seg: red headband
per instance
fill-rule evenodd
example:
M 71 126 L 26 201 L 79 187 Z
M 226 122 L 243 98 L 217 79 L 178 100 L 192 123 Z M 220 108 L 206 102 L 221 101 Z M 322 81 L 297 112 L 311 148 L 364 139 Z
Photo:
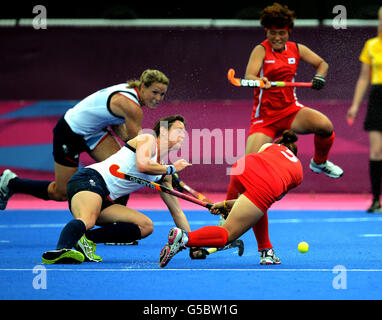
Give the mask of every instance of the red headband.
M 291 28 L 287 27 L 288 26 L 282 27 L 273 26 L 269 28 L 265 28 L 266 31 L 271 30 L 285 30 L 289 32 L 291 31 Z

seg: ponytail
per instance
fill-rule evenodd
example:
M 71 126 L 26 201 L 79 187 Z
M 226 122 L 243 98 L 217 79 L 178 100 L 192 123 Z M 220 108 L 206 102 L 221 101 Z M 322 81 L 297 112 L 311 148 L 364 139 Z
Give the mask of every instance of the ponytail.
M 297 135 L 291 130 L 285 130 L 283 133 L 281 138 L 274 143 L 283 145 L 289 149 L 293 152 L 293 154 L 297 156 L 297 153 L 298 149 L 296 144 L 295 143 L 298 139 Z

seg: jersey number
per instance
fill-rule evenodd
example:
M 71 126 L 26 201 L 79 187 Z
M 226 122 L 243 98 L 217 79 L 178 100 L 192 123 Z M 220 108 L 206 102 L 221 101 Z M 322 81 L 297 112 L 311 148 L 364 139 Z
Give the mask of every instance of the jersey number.
M 297 162 L 298 160 L 296 156 L 288 149 L 284 151 L 281 151 L 282 154 L 288 159 L 293 162 Z

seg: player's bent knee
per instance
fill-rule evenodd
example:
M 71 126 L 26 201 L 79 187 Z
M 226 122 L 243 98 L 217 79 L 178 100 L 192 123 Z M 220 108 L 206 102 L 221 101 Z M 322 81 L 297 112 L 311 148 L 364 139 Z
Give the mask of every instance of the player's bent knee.
M 68 200 L 66 192 L 64 193 L 59 193 L 55 195 L 55 200 L 58 201 L 66 201 Z
M 316 133 L 319 135 L 324 136 L 322 137 L 327 137 L 331 136 L 334 130 L 333 124 L 332 124 L 330 120 L 326 120 L 328 121 L 323 122 L 319 128 L 318 129 Z
M 62 189 L 57 187 L 57 183 L 56 182 L 52 182 L 48 187 L 48 195 L 49 199 L 57 201 L 66 201 L 68 200 L 67 195 L 66 188 L 64 188 Z
M 148 236 L 153 233 L 154 228 L 153 223 L 151 219 L 148 218 L 143 221 L 143 222 L 139 224 L 139 226 L 141 233 L 141 237 L 144 238 Z

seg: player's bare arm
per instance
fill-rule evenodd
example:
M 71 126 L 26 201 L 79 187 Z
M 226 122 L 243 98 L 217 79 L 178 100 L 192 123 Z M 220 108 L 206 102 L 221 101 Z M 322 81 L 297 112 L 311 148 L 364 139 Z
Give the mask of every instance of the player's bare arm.
M 127 143 L 136 149 L 136 165 L 138 170 L 143 173 L 155 175 L 168 173 L 168 166 L 159 163 L 153 160 L 152 158 L 155 153 L 156 143 L 157 143 L 155 137 L 149 134 L 142 134 Z M 188 166 L 192 165 L 183 159 L 179 159 L 172 164 L 174 168 L 174 172 L 179 172 Z
M 125 123 L 118 125 L 112 125 L 111 128 L 114 132 L 121 140 L 125 142 L 129 140 L 129 138 L 126 127 Z
M 301 57 L 302 60 L 310 64 L 317 69 L 315 73 L 323 77 L 326 77 L 328 70 L 329 66 L 327 62 L 322 58 L 314 52 L 304 45 L 300 44 L 298 44 L 298 46 Z
M 160 195 L 162 199 L 165 203 L 168 208 L 177 227 L 187 231 L 191 231 L 187 218 L 183 211 L 181 210 L 178 199 L 176 197 L 166 193 L 160 191 Z M 163 185 L 169 188 L 172 188 L 171 177 L 172 176 L 167 176 L 164 180 Z
M 112 98 L 110 104 L 111 111 L 118 116 L 125 118 L 125 133 L 124 133 L 127 137 L 126 141 L 133 138 L 137 136 L 142 129 L 143 111 L 141 107 L 134 102 L 121 95 L 116 94 Z
M 367 64 L 363 63 L 361 65 L 361 69 L 360 73 L 356 86 L 352 104 L 347 113 L 347 118 L 349 119 L 350 118 L 355 119 L 355 118 L 360 106 L 368 87 L 369 87 L 371 76 L 371 66 Z
M 265 77 L 261 78 L 257 77 L 261 69 L 264 60 L 265 54 L 265 50 L 263 46 L 259 45 L 257 45 L 253 50 L 251 53 L 247 66 L 245 74 L 245 78 L 247 79 L 254 80 L 261 80 L 265 83 L 265 87 L 266 89 L 270 87 L 270 83 L 269 83 L 267 78 Z
M 143 173 L 151 174 L 155 175 L 160 174 L 166 174 L 167 170 L 166 166 L 159 163 L 152 159 L 152 158 L 155 153 L 156 145 L 156 141 L 155 137 L 149 134 L 142 134 L 127 143 L 136 149 L 136 165 L 138 170 Z

